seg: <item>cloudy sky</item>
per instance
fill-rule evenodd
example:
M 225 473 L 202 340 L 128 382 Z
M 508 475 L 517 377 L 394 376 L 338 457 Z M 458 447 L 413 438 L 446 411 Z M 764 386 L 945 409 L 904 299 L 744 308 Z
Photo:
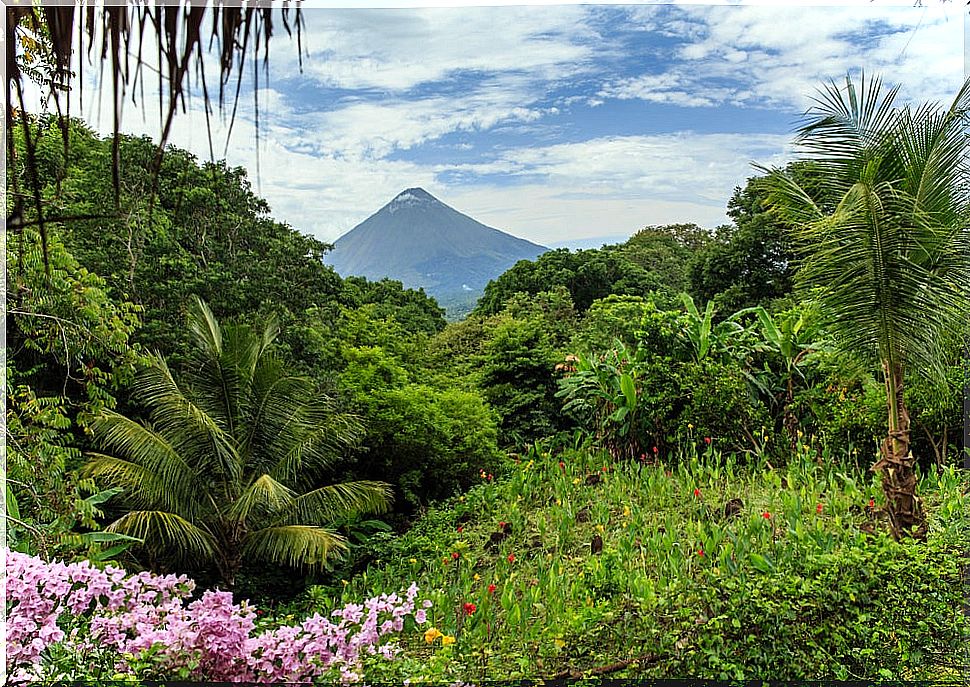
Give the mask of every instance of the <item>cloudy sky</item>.
M 925 0 L 927 7 L 863 1 L 834 6 L 564 5 L 374 9 L 307 8 L 303 72 L 299 71 L 296 45 L 280 30 L 271 47 L 269 82 L 260 81 L 260 170 L 257 178 L 251 83 L 244 83 L 240 111 L 225 154 L 230 164 L 246 166 L 277 218 L 329 242 L 352 228 L 406 187 L 421 186 L 445 202 L 487 224 L 546 245 L 586 238 L 626 236 L 649 223 L 692 222 L 711 228 L 725 221 L 725 205 L 734 187 L 753 174 L 751 163 L 778 164 L 792 157 L 791 134 L 819 81 L 865 70 L 902 84 L 902 100 L 950 100 L 964 74 L 964 7 Z M 207 159 L 209 153 L 200 99 L 194 99 L 189 113 L 177 119 L 170 141 Z M 149 101 L 134 108 L 128 100 L 123 130 L 158 135 L 158 116 Z M 87 98 L 83 116 L 104 131 L 110 130 L 110 104 Z M 227 126 L 215 119 L 216 157 L 223 157 Z

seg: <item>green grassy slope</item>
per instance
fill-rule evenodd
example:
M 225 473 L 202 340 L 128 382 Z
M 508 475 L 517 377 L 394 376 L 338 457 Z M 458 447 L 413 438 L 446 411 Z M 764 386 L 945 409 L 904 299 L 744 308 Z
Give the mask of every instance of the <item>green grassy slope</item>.
M 416 583 L 433 603 L 429 624 L 455 642 L 415 631 L 400 660 L 376 669 L 371 679 L 468 680 L 580 676 L 798 679 L 803 678 L 941 678 L 948 665 L 961 663 L 969 625 L 961 610 L 960 566 L 970 565 L 970 479 L 952 471 L 928 475 L 921 484 L 932 523 L 927 543 L 895 542 L 884 535 L 879 488 L 867 475 L 852 476 L 836 466 L 823 467 L 804 457 L 784 468 L 740 467 L 709 449 L 706 455 L 685 458 L 676 466 L 611 463 L 596 452 L 569 450 L 555 454 L 539 447 L 510 466 L 508 473 L 427 514 L 405 537 L 384 543 L 377 563 L 342 589 L 346 601 Z M 325 609 L 339 600 L 318 588 L 310 605 Z

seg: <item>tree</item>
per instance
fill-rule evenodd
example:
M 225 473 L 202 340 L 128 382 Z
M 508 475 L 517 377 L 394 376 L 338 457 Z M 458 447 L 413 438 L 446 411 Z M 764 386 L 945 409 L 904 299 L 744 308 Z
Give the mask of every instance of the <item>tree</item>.
M 881 80 L 863 78 L 859 90 L 847 76 L 844 91 L 834 83 L 821 89 L 797 140 L 815 161 L 812 177 L 825 198 L 838 199 L 834 207 L 818 201 L 819 196 L 783 170 L 774 170 L 768 180 L 772 210 L 794 230 L 803 258 L 795 278 L 800 285 L 818 287 L 817 297 L 838 345 L 881 367 L 887 394 L 888 428 L 880 456 L 873 469 L 880 472 L 894 535 L 918 535 L 925 530 L 910 444 L 910 420 L 904 401 L 904 373 L 910 367 L 941 377 L 946 342 L 956 337 L 970 307 L 970 196 L 967 125 L 970 108 L 970 80 L 965 83 L 948 110 L 934 104 L 894 107 L 898 86 L 884 93 Z
M 143 539 L 149 557 L 214 565 L 222 583 L 231 589 L 245 558 L 319 568 L 347 544 L 327 524 L 361 513 L 385 511 L 391 498 L 387 484 L 363 480 L 317 487 L 320 479 L 357 437 L 361 429 L 355 419 L 335 411 L 332 401 L 320 395 L 308 378 L 290 373 L 271 349 L 279 329 L 271 318 L 260 331 L 245 325 L 222 327 L 206 304 L 198 298 L 189 310 L 188 325 L 195 347 L 182 383 L 176 382 L 163 358 L 158 356 L 135 377 L 134 394 L 148 411 L 149 421 L 141 423 L 109 410 L 92 425 L 96 440 L 106 453 L 92 453 L 84 472 L 112 486 L 124 487 L 127 512 L 106 528 Z
M 121 537 L 96 531 L 81 535 L 77 529 L 97 530 L 98 505 L 104 498 L 91 481 L 76 478 L 91 420 L 106 408 L 115 409 L 143 356 L 130 341 L 139 324 L 139 309 L 130 303 L 116 301 L 108 295 L 104 279 L 82 267 L 56 234 L 49 235 L 47 270 L 44 265 L 41 238 L 33 227 L 25 227 L 17 237 L 7 243 L 6 411 L 5 415 L 6 475 L 6 515 L 8 544 L 15 549 L 68 559 L 84 552 L 89 558 L 102 558 L 116 547 L 101 552 L 101 544 L 118 541 Z
M 729 202 L 727 212 L 734 224 L 718 226 L 712 241 L 698 247 L 689 263 L 690 294 L 699 301 L 715 301 L 717 309 L 723 312 L 734 312 L 743 308 L 761 305 L 767 306 L 771 301 L 788 295 L 791 291 L 794 268 L 788 229 L 777 222 L 765 206 L 766 192 L 759 186 L 760 178 L 749 179 L 743 190 L 737 187 Z M 797 164 L 787 168 L 792 173 L 800 176 Z

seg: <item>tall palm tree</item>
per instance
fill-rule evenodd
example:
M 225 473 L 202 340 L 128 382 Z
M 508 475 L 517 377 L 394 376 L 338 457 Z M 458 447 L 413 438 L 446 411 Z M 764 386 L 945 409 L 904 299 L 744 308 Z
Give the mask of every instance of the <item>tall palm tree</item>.
M 231 589 L 243 561 L 255 559 L 294 566 L 320 567 L 345 546 L 344 539 L 326 525 L 359 513 L 384 511 L 390 502 L 389 486 L 381 482 L 355 481 L 319 487 L 319 479 L 361 432 L 355 419 L 335 411 L 332 401 L 318 394 L 308 377 L 290 373 L 270 349 L 279 329 L 272 320 L 259 331 L 244 325 L 222 327 L 206 304 L 197 298 L 187 317 L 195 348 L 183 379 L 178 383 L 160 355 L 136 376 L 133 396 L 148 409 L 148 422 L 137 422 L 115 412 L 107 412 L 93 424 L 94 437 L 105 453 L 91 453 L 84 471 L 111 486 L 123 487 L 128 511 L 106 529 L 140 538 L 151 554 L 215 567 L 222 583 Z
M 905 373 L 942 376 L 943 346 L 956 335 L 970 308 L 970 171 L 968 167 L 968 113 L 970 109 L 970 79 L 963 85 L 949 109 L 933 103 L 898 108 L 894 103 L 898 87 L 885 91 L 879 78 L 862 78 L 859 90 L 847 76 L 844 90 L 833 83 L 821 90 L 796 139 L 811 160 L 811 176 L 819 192 L 811 193 L 782 170 L 773 170 L 768 178 L 772 210 L 793 227 L 803 255 L 795 278 L 801 285 L 815 287 L 829 326 L 841 349 L 855 353 L 881 368 L 886 385 L 888 430 L 873 470 L 880 471 L 894 535 L 917 535 L 925 531 L 923 511 L 916 490 L 915 461 L 910 451 L 910 422 L 903 398 Z

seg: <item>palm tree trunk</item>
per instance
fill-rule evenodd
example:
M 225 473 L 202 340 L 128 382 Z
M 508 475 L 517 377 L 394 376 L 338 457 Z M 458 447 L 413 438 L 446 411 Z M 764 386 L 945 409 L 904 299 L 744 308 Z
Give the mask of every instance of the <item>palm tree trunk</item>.
M 226 591 L 234 591 L 236 575 L 242 567 L 243 560 L 242 551 L 242 545 L 245 534 L 245 526 L 237 522 L 223 523 L 224 538 L 222 544 L 222 550 L 217 561 L 217 565 L 221 584 Z
M 915 471 L 915 460 L 910 450 L 910 420 L 903 400 L 903 367 L 897 362 L 884 362 L 883 367 L 886 385 L 889 420 L 889 432 L 882 445 L 881 456 L 872 469 L 882 474 L 882 484 L 886 499 L 893 534 L 897 539 L 904 536 L 922 538 L 927 530 L 921 501 L 916 493 L 917 482 Z

